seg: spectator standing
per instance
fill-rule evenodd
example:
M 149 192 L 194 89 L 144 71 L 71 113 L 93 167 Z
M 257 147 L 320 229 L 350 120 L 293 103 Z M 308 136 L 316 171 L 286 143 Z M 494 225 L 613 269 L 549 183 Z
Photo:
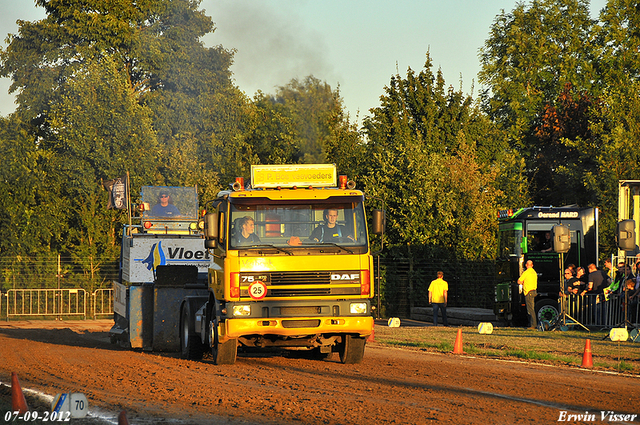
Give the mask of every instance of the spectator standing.
M 625 284 L 624 292 L 625 290 L 627 295 L 625 300 L 628 304 L 627 305 L 627 319 L 632 323 L 637 323 L 638 315 L 638 301 L 640 297 L 640 287 L 635 281 L 630 279 Z
M 588 267 L 589 273 L 588 293 L 594 296 L 594 303 L 595 309 L 593 310 L 595 319 L 597 325 L 604 325 L 605 312 L 604 303 L 605 302 L 604 289 L 609 286 L 609 278 L 603 270 L 598 270 L 595 264 L 591 263 Z
M 534 270 L 532 261 L 528 260 L 526 263 L 526 270 L 521 275 L 517 283 L 521 285 L 524 293 L 526 306 L 529 319 L 529 329 L 537 329 L 537 321 L 535 311 L 535 298 L 537 295 L 537 286 L 538 276 L 536 271 Z
M 587 291 L 588 287 L 588 275 L 583 267 L 578 267 L 576 270 L 576 276 L 577 278 L 580 282 L 580 295 L 585 295 Z
M 437 271 L 437 279 L 432 281 L 428 289 L 429 302 L 432 306 L 433 310 L 433 321 L 435 327 L 438 323 L 438 310 L 442 310 L 443 325 L 448 327 L 446 308 L 448 300 L 448 283 L 443 278 L 443 271 Z
M 564 271 L 565 285 L 565 295 L 578 294 L 580 287 L 580 282 L 578 278 L 574 276 L 572 269 L 568 268 Z
M 617 272 L 613 276 L 613 281 L 610 285 L 606 286 L 603 290 L 605 300 L 609 299 L 610 294 L 619 292 L 623 290 L 625 281 L 632 278 L 631 272 L 629 267 L 623 262 L 619 262 Z M 605 268 L 607 265 L 607 261 L 610 265 L 612 263 L 608 259 L 605 263 Z M 611 275 L 608 275 L 610 279 L 611 279 Z

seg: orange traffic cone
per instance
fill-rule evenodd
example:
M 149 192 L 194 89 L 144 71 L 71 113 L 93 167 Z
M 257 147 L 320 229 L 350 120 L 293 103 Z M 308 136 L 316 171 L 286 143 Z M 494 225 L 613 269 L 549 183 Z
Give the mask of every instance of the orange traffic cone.
M 25 413 L 29 410 L 27 404 L 26 400 L 22 391 L 16 372 L 12 372 L 11 378 L 12 386 L 11 384 L 12 400 L 12 410 L 21 414 Z
M 376 327 L 372 328 L 372 332 L 371 333 L 367 339 L 367 342 L 374 342 L 375 340 L 375 335 L 374 337 L 375 332 L 375 328 Z
M 121 411 L 118 417 L 118 425 L 129 425 L 126 414 L 125 410 Z
M 583 356 L 581 367 L 586 368 L 592 368 L 593 366 L 592 359 L 591 344 L 590 339 L 586 339 L 585 347 L 584 351 Z
M 462 354 L 464 353 L 462 343 L 462 330 L 459 328 L 457 333 L 456 340 L 455 340 L 453 353 L 456 354 Z

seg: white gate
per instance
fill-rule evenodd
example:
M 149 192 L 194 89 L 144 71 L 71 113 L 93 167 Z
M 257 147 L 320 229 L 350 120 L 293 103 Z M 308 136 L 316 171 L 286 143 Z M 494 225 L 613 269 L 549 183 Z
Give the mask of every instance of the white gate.
M 86 319 L 87 301 L 87 295 L 85 289 L 10 289 L 7 293 L 7 318 L 16 317 L 32 316 L 69 317 L 81 317 Z

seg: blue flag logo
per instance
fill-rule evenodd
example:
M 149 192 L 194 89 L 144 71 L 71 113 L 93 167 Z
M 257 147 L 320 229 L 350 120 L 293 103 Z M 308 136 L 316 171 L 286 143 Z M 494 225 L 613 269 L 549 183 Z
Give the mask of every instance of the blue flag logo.
M 146 266 L 148 270 L 156 270 L 157 266 L 162 265 L 166 265 L 166 258 L 160 242 L 154 244 L 151 249 L 149 255 L 143 262 Z

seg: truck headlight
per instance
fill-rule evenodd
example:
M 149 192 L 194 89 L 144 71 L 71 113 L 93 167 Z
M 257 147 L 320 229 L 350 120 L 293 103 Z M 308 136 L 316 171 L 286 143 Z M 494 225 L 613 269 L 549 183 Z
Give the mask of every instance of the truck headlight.
M 350 306 L 350 313 L 353 314 L 366 314 L 367 312 L 367 303 L 363 302 L 359 302 L 357 303 L 351 303 Z
M 234 305 L 233 308 L 233 316 L 250 316 L 251 312 L 250 305 Z

